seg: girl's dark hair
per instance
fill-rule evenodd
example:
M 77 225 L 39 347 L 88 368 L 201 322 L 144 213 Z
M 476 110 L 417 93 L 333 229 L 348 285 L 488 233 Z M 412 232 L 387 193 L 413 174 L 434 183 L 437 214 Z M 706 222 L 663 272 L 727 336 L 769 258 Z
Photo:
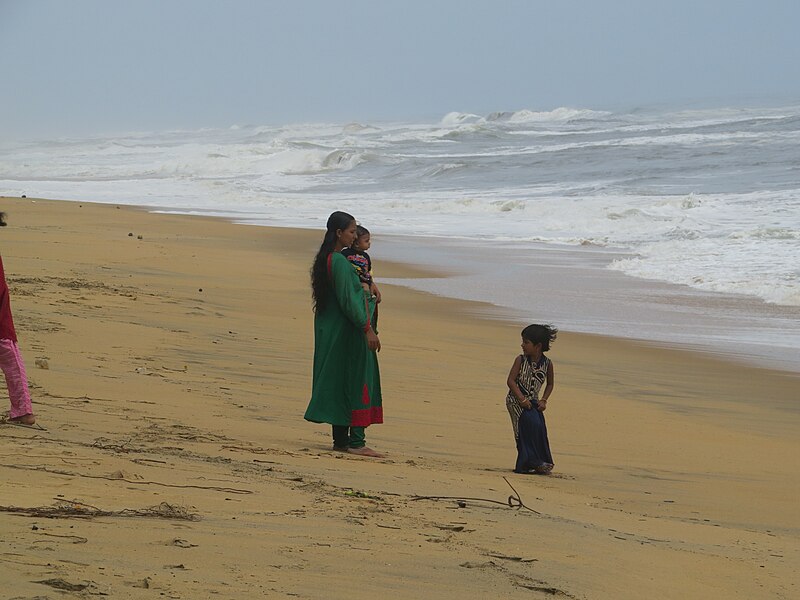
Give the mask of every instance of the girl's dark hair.
M 6 217 L 6 213 L 4 212 L 0 212 L 0 226 L 7 226 Z
M 521 333 L 522 338 L 535 344 L 542 343 L 542 351 L 545 352 L 550 349 L 550 343 L 554 341 L 557 337 L 558 329 L 550 325 L 533 324 L 524 328 Z
M 357 225 L 356 230 L 356 238 L 352 245 L 353 250 L 358 250 L 360 246 L 359 241 L 360 238 L 366 235 L 370 235 L 370 231 L 361 225 Z
M 330 292 L 327 267 L 327 259 L 333 250 L 336 243 L 336 231 L 345 229 L 355 220 L 353 216 L 341 211 L 335 211 L 328 217 L 325 236 L 313 263 L 311 270 L 311 280 L 313 307 L 315 312 L 321 311 L 325 306 L 329 298 Z

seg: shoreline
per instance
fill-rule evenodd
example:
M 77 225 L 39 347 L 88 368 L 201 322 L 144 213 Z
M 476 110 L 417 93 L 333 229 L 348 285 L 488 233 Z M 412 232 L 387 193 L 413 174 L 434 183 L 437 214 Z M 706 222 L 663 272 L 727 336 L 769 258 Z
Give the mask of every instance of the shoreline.
M 442 268 L 449 272 L 442 276 L 431 275 L 423 280 L 392 278 L 393 283 L 442 296 L 487 303 L 486 317 L 496 320 L 538 320 L 558 324 L 571 331 L 702 353 L 738 363 L 756 363 L 766 368 L 800 374 L 800 307 L 770 305 L 755 298 L 703 291 L 659 281 L 636 278 L 605 268 L 613 259 L 630 256 L 626 251 L 605 248 L 561 247 L 545 244 L 515 244 L 435 238 L 381 236 L 377 248 L 387 245 L 386 253 L 391 260 L 403 256 L 403 248 L 413 241 L 409 260 L 422 259 L 431 268 Z
M 633 256 L 628 250 L 600 247 L 589 248 L 538 243 L 520 243 L 513 246 L 497 241 L 390 234 L 378 234 L 379 243 L 370 251 L 381 269 L 389 262 L 406 267 L 385 278 L 393 284 L 442 297 L 485 305 L 484 318 L 503 322 L 544 321 L 576 333 L 604 336 L 642 344 L 706 354 L 722 360 L 742 364 L 755 364 L 766 369 L 790 373 L 800 377 L 800 307 L 769 304 L 754 297 L 706 291 L 661 281 L 638 278 L 604 267 L 614 258 Z M 309 232 L 317 230 L 312 227 L 267 223 L 238 217 L 233 213 L 219 214 L 215 211 L 181 211 L 166 207 L 122 204 L 121 206 L 156 214 L 216 219 L 233 224 Z M 505 275 L 483 256 L 490 253 L 507 266 L 523 252 L 522 267 Z M 537 315 L 532 317 L 525 303 L 514 298 L 535 298 Z M 535 285 L 525 282 L 521 275 L 529 277 L 532 270 L 538 276 Z M 541 287 L 549 291 L 554 288 L 561 292 L 561 296 L 539 293 Z M 534 267 L 527 252 L 542 261 Z M 55 200 L 66 202 L 81 202 L 77 200 Z M 115 205 L 111 201 L 97 205 Z
M 330 430 L 301 420 L 310 389 L 312 334 L 307 272 L 321 232 L 236 225 L 216 218 L 154 214 L 131 207 L 3 198 L 10 225 L 0 232 L 16 325 L 41 429 L 0 426 L 0 471 L 6 483 L 0 501 L 0 537 L 6 542 L 0 584 L 22 597 L 46 594 L 44 581 L 61 579 L 91 592 L 131 598 L 150 598 L 155 590 L 172 597 L 279 595 L 351 598 L 354 577 L 361 597 L 417 587 L 436 600 L 455 596 L 525 598 L 556 593 L 575 598 L 790 598 L 800 585 L 796 473 L 798 380 L 793 375 L 674 349 L 646 347 L 628 340 L 563 331 L 550 352 L 558 374 L 547 421 L 557 468 L 552 477 L 515 476 L 513 439 L 503 403 L 506 373 L 518 350 L 520 323 L 489 320 L 479 314 L 484 306 L 391 286 L 383 290 L 380 360 L 387 422 L 368 429 L 369 443 L 389 455 L 386 461 L 366 461 L 330 451 Z M 381 260 L 379 277 L 425 275 L 427 270 Z M 503 506 L 511 491 L 504 476 L 534 513 Z M 500 504 L 426 499 L 431 496 L 485 498 Z M 368 570 L 352 575 L 352 561 L 365 560 Z M 35 359 L 48 359 L 49 369 L 36 368 Z M 98 518 L 88 506 L 110 513 Z
M 458 312 L 468 317 L 491 323 L 496 323 L 503 327 L 520 328 L 529 321 L 522 318 L 515 318 L 515 310 L 482 300 L 478 300 L 437 292 L 415 285 L 415 281 L 445 281 L 466 272 L 462 265 L 450 268 L 440 265 L 441 257 L 418 265 L 398 258 L 399 253 L 395 248 L 388 259 L 379 258 L 381 275 L 376 278 L 379 282 L 385 277 L 384 285 L 403 288 L 414 294 L 428 295 L 455 304 Z M 746 365 L 751 369 L 763 374 L 760 379 L 776 377 L 790 381 L 800 377 L 800 363 L 797 370 L 780 364 L 758 361 L 748 361 L 746 355 L 737 353 L 726 353 L 713 346 L 700 343 L 696 344 L 616 335 L 601 332 L 574 330 L 559 327 L 560 335 L 576 336 L 583 341 L 591 341 L 590 346 L 599 347 L 608 342 L 625 349 L 628 354 L 635 355 L 639 349 L 668 353 L 674 356 L 687 352 L 696 360 L 731 367 Z M 204 220 L 232 225 L 278 230 L 290 238 L 294 235 L 310 236 L 313 240 L 317 235 L 318 229 L 277 225 L 273 226 L 233 220 L 228 217 L 177 212 L 166 212 L 144 205 L 131 205 L 34 198 L 27 201 L 50 203 L 69 203 L 114 207 L 119 210 L 131 210 L 151 215 Z M 652 283 L 659 288 L 675 288 L 679 286 L 657 282 L 641 281 L 626 275 L 614 273 L 620 277 L 646 286 Z M 381 240 L 388 238 L 396 246 L 418 238 L 411 236 L 380 235 Z M 795 402 L 787 402 L 781 407 L 795 411 Z M 446 238 L 436 238 L 433 243 L 453 241 Z M 0 196 L 0 200 L 19 200 L 12 197 Z M 312 254 L 316 251 L 316 242 L 311 242 Z
M 755 297 L 702 290 L 665 281 L 640 278 L 605 268 L 612 259 L 636 256 L 629 251 L 610 247 L 587 247 L 530 242 L 507 242 L 447 237 L 383 234 L 375 232 L 380 242 L 370 253 L 382 264 L 389 262 L 414 266 L 412 274 L 390 277 L 391 283 L 442 297 L 489 305 L 484 317 L 505 322 L 532 320 L 524 303 L 513 299 L 528 297 L 543 301 L 544 317 L 532 319 L 561 324 L 567 330 L 700 353 L 742 364 L 756 363 L 767 369 L 790 372 L 800 376 L 800 306 L 773 305 Z M 236 224 L 315 232 L 314 227 L 265 222 L 212 211 L 185 211 L 147 206 L 132 206 L 156 214 L 196 216 L 219 219 Z M 506 268 L 521 255 L 523 268 L 513 269 L 506 277 L 486 255 L 494 255 Z M 527 284 L 520 276 L 530 277 L 531 271 L 544 278 L 535 285 Z M 562 298 L 539 294 L 540 287 L 562 291 Z M 542 262 L 533 267 L 532 255 Z

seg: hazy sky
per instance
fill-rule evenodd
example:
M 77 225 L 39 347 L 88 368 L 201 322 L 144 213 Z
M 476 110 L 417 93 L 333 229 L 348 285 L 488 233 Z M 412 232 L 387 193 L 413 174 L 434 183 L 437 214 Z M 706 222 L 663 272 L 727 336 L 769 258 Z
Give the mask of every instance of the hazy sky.
M 319 121 L 361 121 L 418 118 L 435 119 L 451 111 L 481 113 L 516 109 L 547 110 L 562 106 L 581 108 L 628 108 L 644 104 L 700 101 L 713 105 L 758 103 L 764 100 L 800 102 L 800 3 L 796 0 L 575 0 L 218 0 L 0 0 L 0 136 L 18 138 L 65 134 Z

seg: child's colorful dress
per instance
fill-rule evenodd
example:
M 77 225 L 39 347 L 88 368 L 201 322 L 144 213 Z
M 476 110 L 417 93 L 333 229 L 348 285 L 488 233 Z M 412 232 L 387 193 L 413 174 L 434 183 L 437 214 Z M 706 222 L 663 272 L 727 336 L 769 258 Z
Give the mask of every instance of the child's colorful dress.
M 516 381 L 517 385 L 532 405 L 532 409 L 524 409 L 510 390 L 507 396 L 506 403 L 511 418 L 517 445 L 518 455 L 514 472 L 525 473 L 554 464 L 550 450 L 544 413 L 537 410 L 538 394 L 547 377 L 547 373 L 550 363 L 550 359 L 543 355 L 537 363 L 533 363 L 528 357 L 522 355 L 519 374 Z

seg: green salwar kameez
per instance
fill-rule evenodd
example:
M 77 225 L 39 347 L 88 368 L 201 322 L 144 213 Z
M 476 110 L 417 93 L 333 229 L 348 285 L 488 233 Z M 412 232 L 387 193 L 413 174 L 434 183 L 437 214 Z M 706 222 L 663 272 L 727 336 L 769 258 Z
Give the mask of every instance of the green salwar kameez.
M 328 274 L 332 293 L 324 307 L 316 312 L 314 322 L 315 345 L 313 365 L 313 378 L 311 399 L 304 418 L 309 421 L 350 428 L 349 447 L 364 446 L 364 435 L 358 429 L 383 421 L 381 392 L 377 353 L 368 348 L 366 337 L 375 308 L 375 301 L 362 287 L 356 271 L 348 260 L 339 252 L 332 252 L 328 258 Z

